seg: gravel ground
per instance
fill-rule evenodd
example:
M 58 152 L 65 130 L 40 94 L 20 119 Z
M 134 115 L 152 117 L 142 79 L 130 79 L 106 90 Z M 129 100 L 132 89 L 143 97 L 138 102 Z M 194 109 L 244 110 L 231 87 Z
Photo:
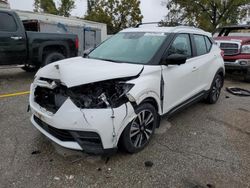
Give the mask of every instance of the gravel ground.
M 30 113 L 27 113 L 28 95 L 5 98 L 0 98 L 0 130 L 1 134 L 0 141 L 0 187 L 22 187 L 29 188 L 38 187 L 145 187 L 168 187 L 203 188 L 214 187 L 219 188 L 250 187 L 250 97 L 240 97 L 229 94 L 223 89 L 221 97 L 216 105 L 208 105 L 201 102 L 190 107 L 168 120 L 162 119 L 161 126 L 157 131 L 149 146 L 139 153 L 131 155 L 120 151 L 110 158 L 98 156 L 92 156 L 79 152 L 65 149 L 52 143 L 36 130 L 29 121 Z M 34 75 L 18 69 L 0 70 L 0 94 L 27 91 Z M 250 84 L 242 82 L 238 79 L 227 79 L 224 86 L 236 86 L 250 89 Z M 145 161 L 152 161 L 153 167 L 145 167 Z

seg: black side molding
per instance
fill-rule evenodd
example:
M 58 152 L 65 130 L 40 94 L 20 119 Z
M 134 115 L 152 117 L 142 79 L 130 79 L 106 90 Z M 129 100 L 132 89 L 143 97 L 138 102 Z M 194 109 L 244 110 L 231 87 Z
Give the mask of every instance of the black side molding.
M 210 91 L 203 91 L 199 93 L 190 98 L 170 110 L 166 113 L 161 116 L 164 117 L 169 118 L 171 117 L 175 114 L 185 109 L 191 105 L 196 103 L 205 98 L 209 92 Z

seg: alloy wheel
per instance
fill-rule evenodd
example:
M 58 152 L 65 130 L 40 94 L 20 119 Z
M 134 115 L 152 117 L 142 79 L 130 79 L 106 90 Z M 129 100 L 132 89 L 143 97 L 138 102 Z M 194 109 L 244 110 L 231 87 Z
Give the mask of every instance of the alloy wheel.
M 148 142 L 152 135 L 154 128 L 154 116 L 152 112 L 148 110 L 143 110 L 137 114 L 137 116 L 132 122 L 130 129 L 130 139 L 134 147 L 138 148 L 142 147 Z
M 220 76 L 218 76 L 215 81 L 212 88 L 212 97 L 214 101 L 217 101 L 220 95 L 222 85 L 222 81 Z

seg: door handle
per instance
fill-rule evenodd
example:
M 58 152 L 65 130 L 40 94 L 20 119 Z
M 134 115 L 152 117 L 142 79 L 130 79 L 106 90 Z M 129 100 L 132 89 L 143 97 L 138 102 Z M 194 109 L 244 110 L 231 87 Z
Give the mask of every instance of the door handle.
M 19 40 L 23 39 L 23 37 L 13 36 L 14 37 L 9 37 L 14 40 Z
M 193 67 L 192 72 L 194 72 L 198 70 L 200 68 L 196 67 Z

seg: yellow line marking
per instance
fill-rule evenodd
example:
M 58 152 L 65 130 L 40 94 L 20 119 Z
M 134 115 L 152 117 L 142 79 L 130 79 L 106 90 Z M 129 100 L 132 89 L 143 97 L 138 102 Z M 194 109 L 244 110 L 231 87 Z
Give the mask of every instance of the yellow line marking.
M 26 95 L 30 93 L 30 91 L 23 91 L 25 92 L 20 92 L 8 94 L 4 94 L 0 95 L 0 98 L 15 97 L 16 96 Z

